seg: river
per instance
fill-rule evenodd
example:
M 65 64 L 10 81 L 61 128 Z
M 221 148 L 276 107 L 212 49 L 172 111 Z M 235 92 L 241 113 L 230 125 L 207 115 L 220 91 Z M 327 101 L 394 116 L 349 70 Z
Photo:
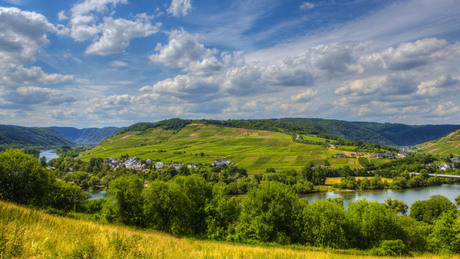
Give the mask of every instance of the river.
M 39 157 L 40 156 L 41 157 L 45 156 L 47 160 L 48 163 L 51 159 L 58 158 L 60 157 L 53 151 L 55 150 L 42 150 L 41 149 Z
M 98 191 L 94 190 L 87 190 L 85 191 L 89 193 L 93 196 L 88 200 L 104 199 L 107 198 L 107 194 L 106 191 L 102 190 L 101 191 L 97 190 Z
M 410 207 L 416 200 L 428 200 L 433 195 L 440 195 L 444 196 L 454 203 L 455 203 L 455 198 L 460 195 L 460 183 L 454 184 L 445 184 L 438 186 L 434 186 L 401 190 L 382 190 L 360 191 L 333 191 L 303 195 L 300 197 L 307 199 L 309 203 L 321 199 L 342 197 L 344 200 L 344 205 L 346 209 L 349 202 L 364 199 L 372 201 L 384 202 L 388 198 L 401 200 Z

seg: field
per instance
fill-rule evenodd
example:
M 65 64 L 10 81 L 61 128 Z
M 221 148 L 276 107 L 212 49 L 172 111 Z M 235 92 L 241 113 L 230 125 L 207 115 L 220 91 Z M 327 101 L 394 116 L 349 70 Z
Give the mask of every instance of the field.
M 127 227 L 103 225 L 84 221 L 50 215 L 34 210 L 14 205 L 10 203 L 0 202 L 0 258 L 135 258 L 180 258 L 184 259 L 191 258 L 386 258 L 384 257 L 371 257 L 349 254 L 357 251 L 334 251 L 313 249 L 309 251 L 307 247 L 299 247 L 295 249 L 287 247 L 261 247 L 192 239 L 186 238 L 177 238 L 166 234 L 143 230 L 137 230 Z
M 129 132 L 109 138 L 96 147 L 79 157 L 85 161 L 92 157 L 106 158 L 111 156 L 118 157 L 126 154 L 144 159 L 150 159 L 167 163 L 175 162 L 190 163 L 194 162 L 209 163 L 216 159 L 221 158 L 234 161 L 239 166 L 246 169 L 251 173 L 260 173 L 271 167 L 277 170 L 292 169 L 300 170 L 310 161 L 316 164 L 323 164 L 327 158 L 333 167 L 348 165 L 354 168 L 360 168 L 356 158 L 344 159 L 331 159 L 332 154 L 344 152 L 351 152 L 355 148 L 346 146 L 335 149 L 329 149 L 328 145 L 316 145 L 295 143 L 290 135 L 276 132 L 246 129 L 211 126 L 207 126 L 200 124 L 190 124 L 178 132 L 168 131 L 160 129 L 153 129 L 147 132 Z M 311 135 L 301 137 L 308 140 L 326 143 L 327 140 Z
M 417 148 L 422 151 L 429 154 L 436 154 L 444 156 L 448 156 L 452 154 L 456 156 L 460 156 L 460 131 L 455 131 L 442 138 L 422 144 L 418 145 Z

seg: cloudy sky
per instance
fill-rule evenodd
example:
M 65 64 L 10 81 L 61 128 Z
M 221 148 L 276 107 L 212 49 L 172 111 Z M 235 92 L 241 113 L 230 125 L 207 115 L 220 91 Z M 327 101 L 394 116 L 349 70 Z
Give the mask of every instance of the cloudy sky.
M 78 127 L 127 126 L 136 122 L 153 121 L 176 117 L 183 118 L 244 119 L 257 118 L 307 117 L 360 121 L 399 122 L 410 124 L 460 124 L 460 0 L 424 0 L 402 1 L 360 0 L 341 1 L 337 0 L 312 1 L 276 0 L 162 0 L 0 0 L 0 123 L 30 126 L 71 126 Z

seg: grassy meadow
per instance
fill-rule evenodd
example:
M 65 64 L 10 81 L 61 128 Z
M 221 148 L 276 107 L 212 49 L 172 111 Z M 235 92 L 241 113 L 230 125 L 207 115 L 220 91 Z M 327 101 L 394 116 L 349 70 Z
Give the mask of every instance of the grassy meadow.
M 429 154 L 435 154 L 443 156 L 448 156 L 452 154 L 456 156 L 460 156 L 460 131 L 455 131 L 442 138 L 418 145 L 417 148 L 422 151 Z
M 339 167 L 346 165 L 355 168 L 360 168 L 357 158 L 341 159 L 330 159 L 333 154 L 344 152 L 351 153 L 355 147 L 340 147 L 336 149 L 330 149 L 324 145 L 302 144 L 292 141 L 292 136 L 287 134 L 269 131 L 234 128 L 197 124 L 191 124 L 177 132 L 157 128 L 146 132 L 137 132 L 133 131 L 111 137 L 80 157 L 84 160 L 94 157 L 106 158 L 110 156 L 118 157 L 127 154 L 145 159 L 150 159 L 167 163 L 174 162 L 190 163 L 194 162 L 209 163 L 218 158 L 222 158 L 234 161 L 238 166 L 247 169 L 249 173 L 259 173 L 264 172 L 266 168 L 272 167 L 278 170 L 289 169 L 299 170 L 310 161 L 317 164 L 323 164 L 327 158 L 332 166 Z M 326 143 L 326 140 L 313 135 L 301 136 L 307 140 Z
M 370 257 L 353 254 L 355 250 L 343 251 L 321 250 L 312 248 L 302 247 L 293 248 L 287 247 L 266 247 L 235 244 L 175 237 L 165 234 L 151 231 L 139 230 L 121 226 L 103 225 L 85 221 L 51 215 L 35 210 L 0 201 L 0 258 L 180 258 L 184 259 L 189 258 L 386 258 L 384 257 Z M 437 258 L 431 256 L 425 258 Z

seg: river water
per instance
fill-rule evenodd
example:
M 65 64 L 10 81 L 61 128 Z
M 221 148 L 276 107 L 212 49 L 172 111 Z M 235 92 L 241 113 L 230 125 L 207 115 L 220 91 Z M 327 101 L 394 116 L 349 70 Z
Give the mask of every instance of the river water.
M 410 207 L 416 200 L 428 200 L 433 195 L 441 195 L 447 198 L 455 204 L 455 198 L 460 195 L 460 184 L 456 183 L 457 184 L 445 184 L 438 186 L 434 186 L 401 190 L 382 190 L 360 191 L 335 191 L 302 195 L 301 197 L 307 199 L 309 203 L 321 199 L 342 197 L 344 200 L 344 205 L 346 209 L 349 202 L 364 199 L 372 201 L 384 202 L 388 198 L 401 200 Z
M 107 198 L 107 194 L 106 191 L 102 190 L 101 191 L 97 190 L 98 191 L 94 190 L 85 190 L 93 196 L 88 200 L 104 199 Z
M 41 150 L 40 153 L 40 158 L 44 156 L 45 156 L 47 161 L 48 163 L 51 159 L 58 158 L 60 157 L 53 151 L 55 150 Z

